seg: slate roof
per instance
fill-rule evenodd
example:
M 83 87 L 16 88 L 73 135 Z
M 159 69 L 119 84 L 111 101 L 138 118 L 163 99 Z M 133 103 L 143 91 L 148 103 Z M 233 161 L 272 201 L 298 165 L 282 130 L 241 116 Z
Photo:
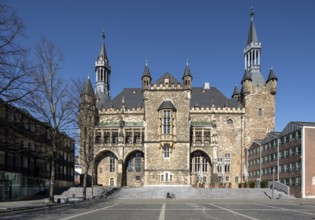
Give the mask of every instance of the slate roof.
M 102 44 L 99 57 L 98 56 L 98 60 L 101 56 L 103 59 L 104 61 L 106 57 L 107 60 L 108 59 L 107 56 L 107 55 L 105 47 L 105 34 L 103 30 L 102 35 Z
M 237 85 L 236 84 L 233 92 L 232 97 L 236 95 L 239 95 L 240 93 Z
M 215 108 L 221 108 L 226 107 L 237 108 L 242 107 L 238 101 L 234 99 L 226 98 L 218 89 L 214 87 L 210 87 L 210 89 L 205 89 L 202 87 L 193 87 L 192 89 L 190 105 L 191 108 L 197 106 L 201 107 L 205 107 L 211 108 L 213 103 Z M 131 108 L 144 107 L 142 88 L 126 88 L 110 101 L 106 102 L 103 107 L 107 108 L 112 107 L 115 109 L 120 109 L 122 105 L 122 100 L 124 97 L 125 108 Z M 154 84 L 164 83 L 164 78 L 167 77 L 170 79 L 170 84 L 179 84 L 180 82 L 173 76 L 167 72 L 158 79 Z M 168 107 L 176 109 L 172 102 L 165 100 L 159 108 L 163 108 L 167 105 Z
M 271 67 L 268 78 L 266 82 L 267 83 L 271 80 L 278 80 L 272 68 Z
M 242 82 L 246 80 L 251 80 L 252 82 L 251 76 L 247 70 L 245 69 L 243 77 Z
M 163 101 L 161 105 L 159 106 L 158 111 L 160 111 L 162 109 L 173 109 L 171 110 L 176 111 L 177 110 L 171 101 Z
M 259 42 L 258 39 L 256 31 L 253 16 L 254 18 L 254 14 L 253 9 L 251 9 L 250 16 L 251 16 L 251 20 L 249 32 L 248 36 L 247 45 L 249 45 L 253 42 Z
M 124 88 L 122 92 L 121 92 L 110 101 L 106 102 L 104 106 L 106 108 L 112 107 L 116 109 L 121 108 L 122 106 L 122 100 L 124 96 L 124 102 L 125 108 L 131 109 L 132 108 L 136 108 L 140 106 L 142 107 L 144 106 L 143 97 L 142 88 Z
M 241 105 L 237 100 L 233 99 L 226 98 L 217 88 L 213 87 L 209 88 L 211 89 L 206 89 L 206 90 L 201 87 L 193 87 L 192 89 L 190 106 L 191 108 L 196 106 L 201 107 L 207 107 L 211 108 L 213 103 L 216 108 L 221 107 L 219 108 L 227 107 L 236 108 L 241 107 Z
M 150 78 L 151 79 L 150 71 L 149 70 L 148 65 L 146 65 L 143 73 L 142 78 L 146 76 Z
M 94 93 L 92 85 L 90 79 L 88 78 L 85 83 L 84 88 L 81 94 L 81 96 L 84 95 L 94 96 Z
M 184 74 L 183 75 L 183 79 L 185 76 L 189 76 L 192 77 L 188 63 L 185 68 Z
M 170 82 L 168 83 L 173 84 L 178 84 L 180 83 L 175 77 L 170 74 L 171 73 L 166 72 L 166 73 L 162 75 L 159 79 L 154 82 L 154 84 L 158 84 L 157 85 L 162 83 L 163 85 L 164 81 L 164 78 L 168 77 L 170 80 Z

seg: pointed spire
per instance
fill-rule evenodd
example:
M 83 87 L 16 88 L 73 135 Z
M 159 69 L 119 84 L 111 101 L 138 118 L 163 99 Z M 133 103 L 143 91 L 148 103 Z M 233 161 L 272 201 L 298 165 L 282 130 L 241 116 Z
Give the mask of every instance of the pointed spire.
M 150 73 L 150 71 L 148 66 L 148 62 L 146 59 L 145 67 L 142 77 L 142 78 L 145 77 L 149 77 L 151 81 L 151 78 L 152 80 Z
M 245 80 L 249 80 L 252 81 L 252 79 L 250 75 L 249 70 L 248 72 L 246 68 L 244 74 L 242 81 L 243 83 Z
M 103 60 L 107 59 L 107 56 L 105 46 L 105 34 L 103 29 L 102 34 L 102 44 L 99 57 L 98 58 L 98 59 L 102 59 Z
M 192 77 L 189 66 L 188 59 L 187 60 L 185 70 L 183 76 L 183 80 L 184 78 L 185 77 L 187 76 Z
M 236 84 L 234 89 L 232 97 L 236 95 L 239 95 L 240 94 L 237 84 Z
M 88 78 L 85 83 L 84 88 L 81 94 L 81 96 L 85 95 L 94 96 L 94 93 L 92 85 L 90 80 L 89 77 Z
M 259 42 L 258 39 L 255 27 L 254 20 L 254 12 L 253 7 L 251 7 L 250 14 L 251 21 L 250 26 L 250 28 L 248 36 L 247 45 L 249 45 L 253 42 Z
M 272 80 L 278 80 L 278 79 L 275 74 L 272 68 L 273 67 L 271 67 L 268 78 L 266 82 L 267 83 Z

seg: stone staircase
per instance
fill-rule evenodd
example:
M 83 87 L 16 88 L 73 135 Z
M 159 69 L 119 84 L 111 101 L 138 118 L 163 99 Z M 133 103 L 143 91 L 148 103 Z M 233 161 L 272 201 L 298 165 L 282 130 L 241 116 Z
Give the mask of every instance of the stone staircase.
M 70 188 L 59 195 L 54 195 L 55 202 L 64 203 L 70 202 L 72 201 L 76 202 L 77 201 L 82 201 L 83 199 L 83 187 L 72 187 Z M 116 192 L 116 188 L 110 187 L 106 187 L 94 186 L 93 188 L 93 192 L 92 194 L 92 189 L 91 187 L 87 187 L 86 190 L 86 199 L 98 198 L 102 198 L 107 197 L 113 193 L 115 190 Z
M 269 200 L 272 196 L 272 190 L 268 188 L 254 189 L 244 189 L 222 188 L 195 188 L 187 186 L 169 187 L 149 186 L 139 188 L 122 188 L 111 196 L 115 199 L 165 199 L 167 194 L 167 193 L 175 195 L 176 199 L 198 199 L 203 200 L 232 199 L 250 200 L 259 199 L 264 199 Z M 274 199 L 292 199 L 295 198 L 284 193 L 275 190 L 274 195 Z

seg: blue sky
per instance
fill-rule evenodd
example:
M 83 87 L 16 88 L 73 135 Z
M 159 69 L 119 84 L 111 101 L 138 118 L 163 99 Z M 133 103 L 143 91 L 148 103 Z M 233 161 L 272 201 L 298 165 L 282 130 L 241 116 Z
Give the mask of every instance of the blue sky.
M 105 42 L 109 61 L 112 67 L 111 82 L 111 90 L 112 96 L 117 95 L 123 88 L 141 87 L 141 78 L 147 58 L 153 82 L 166 72 L 173 74 L 176 78 L 181 79 L 188 58 L 193 78 L 193 86 L 202 86 L 204 82 L 209 82 L 229 98 L 232 94 L 235 84 L 240 85 L 244 70 L 243 50 L 246 44 L 250 21 L 249 13 L 250 7 L 254 7 L 255 15 L 254 19 L 259 40 L 262 44 L 262 53 L 261 64 L 264 77 L 268 75 L 271 66 L 279 79 L 278 84 L 276 114 L 276 130 L 280 132 L 289 121 L 315 121 L 314 107 L 315 59 L 315 0 L 299 0 L 282 1 L 266 0 L 262 1 L 254 0 L 208 0 L 190 1 L 186 0 L 132 1 L 127 0 L 99 1 L 30 0 L 26 1 L 16 0 L 11 0 L 6 3 L 11 6 L 23 20 L 26 26 L 25 34 L 27 38 L 20 42 L 29 48 L 33 48 L 43 35 L 55 43 L 63 52 L 65 60 L 60 74 L 66 78 L 85 78 L 90 71 L 92 84 L 95 80 L 94 71 L 94 63 L 100 51 L 102 29 L 106 36 Z

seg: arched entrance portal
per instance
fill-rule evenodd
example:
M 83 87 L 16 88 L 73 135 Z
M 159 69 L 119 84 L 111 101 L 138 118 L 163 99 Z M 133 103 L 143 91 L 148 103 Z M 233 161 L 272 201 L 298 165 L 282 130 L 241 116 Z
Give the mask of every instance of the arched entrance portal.
M 117 186 L 115 187 L 120 186 L 118 178 L 118 161 L 117 157 L 113 152 L 109 151 L 104 151 L 100 153 L 95 157 L 95 176 L 97 184 L 105 186 L 113 186 L 111 187 Z
M 193 152 L 192 151 L 190 158 L 190 165 L 191 183 L 193 184 L 197 184 L 201 186 L 203 185 L 208 187 L 211 182 L 211 177 L 213 172 L 212 170 L 212 166 L 210 158 L 205 152 L 198 150 Z
M 124 165 L 125 163 L 125 173 L 124 178 L 125 176 L 125 180 L 124 182 L 126 186 L 133 187 L 139 187 L 143 186 L 143 182 L 144 182 L 143 178 L 144 170 L 144 153 L 140 151 L 134 151 L 127 156 Z

